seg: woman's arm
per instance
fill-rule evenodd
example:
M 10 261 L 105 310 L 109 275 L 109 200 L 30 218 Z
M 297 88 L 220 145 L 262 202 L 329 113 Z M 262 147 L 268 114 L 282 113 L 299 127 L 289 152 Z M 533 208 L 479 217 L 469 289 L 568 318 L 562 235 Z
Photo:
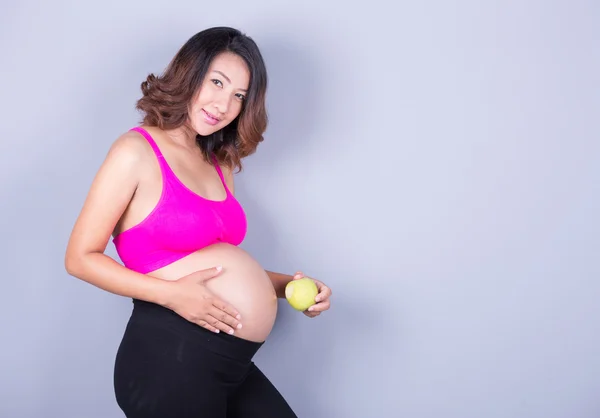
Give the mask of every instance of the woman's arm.
M 116 226 L 132 199 L 138 187 L 145 161 L 155 157 L 147 141 L 137 133 L 128 132 L 115 141 L 94 179 L 80 214 L 74 226 L 67 248 L 64 261 L 66 270 L 69 274 L 106 291 L 119 295 L 151 302 L 169 308 L 187 320 L 215 332 L 222 331 L 232 333 L 239 327 L 240 314 L 235 308 L 214 295 L 204 286 L 204 282 L 218 275 L 221 270 L 219 266 L 194 272 L 177 280 L 167 281 L 148 275 L 138 273 L 121 265 L 104 253 L 109 240 Z
M 67 246 L 64 262 L 66 270 L 69 274 L 102 289 L 118 295 L 135 298 L 162 304 L 166 303 L 166 282 L 129 270 L 104 253 L 113 230 L 132 198 L 137 188 L 139 179 L 139 165 L 146 151 L 143 139 L 131 133 L 125 133 L 113 143 L 93 181 L 81 211 L 76 221 Z
M 275 289 L 278 298 L 285 298 L 285 288 L 288 283 L 293 280 L 293 276 L 291 275 L 269 271 L 266 271 Z

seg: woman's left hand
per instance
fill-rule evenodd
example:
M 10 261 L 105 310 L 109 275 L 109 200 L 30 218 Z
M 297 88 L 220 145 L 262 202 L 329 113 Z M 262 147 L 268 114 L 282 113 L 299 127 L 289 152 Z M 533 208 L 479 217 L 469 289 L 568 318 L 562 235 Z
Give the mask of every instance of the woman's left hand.
M 318 292 L 317 296 L 315 298 L 316 304 L 315 304 L 303 312 L 307 317 L 313 318 L 319 315 L 324 311 L 330 309 L 330 298 L 332 294 L 331 289 L 322 282 L 318 280 L 309 277 L 305 275 L 299 271 L 293 277 L 294 281 L 305 277 L 309 278 L 314 281 L 317 286 Z

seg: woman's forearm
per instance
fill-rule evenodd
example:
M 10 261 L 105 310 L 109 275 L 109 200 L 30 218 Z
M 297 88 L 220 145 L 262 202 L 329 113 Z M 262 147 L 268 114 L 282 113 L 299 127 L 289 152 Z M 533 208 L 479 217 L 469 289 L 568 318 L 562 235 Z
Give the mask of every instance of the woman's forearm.
M 270 271 L 266 271 L 275 289 L 278 298 L 285 298 L 285 288 L 288 282 L 290 282 L 294 276 Z
M 121 265 L 112 258 L 102 253 L 95 252 L 84 255 L 65 259 L 65 268 L 69 274 L 108 292 L 118 295 L 147 301 L 167 306 L 168 300 L 169 282 L 133 271 Z

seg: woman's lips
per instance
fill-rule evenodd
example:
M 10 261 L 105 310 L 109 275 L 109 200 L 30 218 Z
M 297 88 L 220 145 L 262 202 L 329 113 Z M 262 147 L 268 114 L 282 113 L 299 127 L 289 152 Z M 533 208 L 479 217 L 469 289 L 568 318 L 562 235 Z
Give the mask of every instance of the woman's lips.
M 211 125 L 216 125 L 220 120 L 216 117 L 203 109 L 202 110 L 205 121 Z

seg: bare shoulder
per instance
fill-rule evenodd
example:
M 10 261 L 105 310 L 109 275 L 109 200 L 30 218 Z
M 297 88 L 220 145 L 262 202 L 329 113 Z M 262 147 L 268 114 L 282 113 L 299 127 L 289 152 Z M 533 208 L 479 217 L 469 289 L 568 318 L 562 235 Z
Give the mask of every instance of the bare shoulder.
M 141 177 L 141 168 L 146 166 L 147 156 L 152 153 L 152 149 L 144 137 L 133 131 L 124 133 L 112 142 L 105 158 L 94 178 L 84 202 L 83 206 L 72 231 L 67 250 L 67 258 L 74 260 L 78 259 L 85 253 L 96 251 L 104 251 L 109 238 L 119 220 L 135 194 Z
M 120 135 L 111 145 L 108 152 L 107 159 L 111 160 L 113 159 L 123 164 L 135 164 L 142 161 L 151 155 L 152 151 L 151 147 L 146 139 L 140 134 L 134 131 L 129 131 Z

